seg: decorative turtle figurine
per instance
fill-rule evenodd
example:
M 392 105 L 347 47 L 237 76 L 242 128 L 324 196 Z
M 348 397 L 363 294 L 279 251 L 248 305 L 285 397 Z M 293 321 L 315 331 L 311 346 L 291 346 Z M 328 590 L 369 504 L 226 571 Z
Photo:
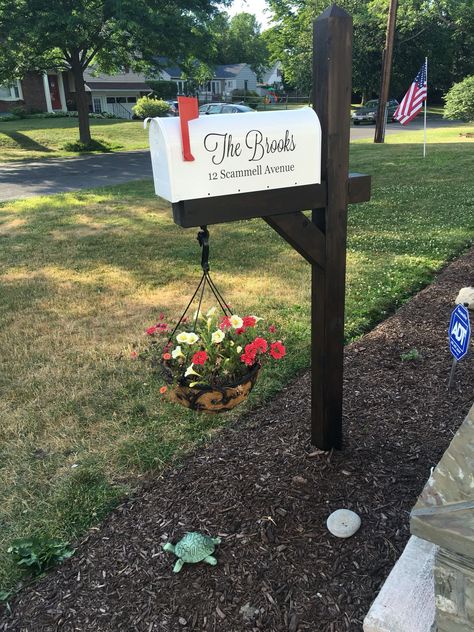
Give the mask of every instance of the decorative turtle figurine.
M 215 538 L 196 532 L 189 532 L 175 545 L 167 543 L 162 546 L 164 550 L 174 553 L 178 558 L 172 571 L 178 573 L 181 569 L 184 563 L 196 563 L 203 561 L 213 566 L 217 565 L 217 560 L 212 554 L 215 549 L 215 545 L 220 544 L 221 538 Z

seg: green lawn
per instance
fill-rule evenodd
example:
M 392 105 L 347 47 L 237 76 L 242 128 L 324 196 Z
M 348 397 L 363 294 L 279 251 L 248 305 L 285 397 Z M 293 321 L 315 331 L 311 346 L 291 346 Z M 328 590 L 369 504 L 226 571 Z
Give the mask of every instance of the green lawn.
M 12 586 L 19 574 L 5 550 L 14 538 L 38 534 L 74 539 L 95 523 L 150 470 L 160 470 L 172 456 L 210 436 L 222 424 L 271 395 L 309 364 L 309 311 L 310 281 L 308 265 L 261 220 L 211 227 L 211 264 L 215 280 L 238 312 L 264 316 L 268 324 L 275 324 L 287 343 L 288 357 L 274 372 L 264 374 L 249 402 L 229 416 L 200 416 L 163 402 L 158 392 L 160 384 L 141 362 L 130 360 L 130 351 L 145 344 L 144 328 L 154 323 L 160 311 L 177 318 L 198 278 L 200 256 L 195 229 L 183 230 L 173 224 L 168 204 L 154 197 L 149 181 L 99 190 L 24 200 L 0 205 L 0 576 L 0 588 Z M 373 201 L 350 207 L 349 225 L 346 332 L 347 341 L 360 335 L 432 278 L 434 272 L 474 241 L 474 141 L 460 143 L 454 130 L 449 141 L 442 129 L 437 139 L 433 133 L 427 159 L 422 160 L 420 144 L 399 145 L 394 135 L 386 145 L 354 144 L 351 150 L 351 169 L 373 174 Z
M 0 163 L 21 160 L 34 160 L 42 158 L 66 156 L 71 157 L 79 154 L 64 150 L 64 144 L 78 140 L 78 118 L 61 118 L 55 119 L 24 119 L 12 121 L 3 121 L 0 117 Z M 148 146 L 148 132 L 144 130 L 142 121 L 131 121 L 111 119 L 90 119 L 92 136 L 96 140 L 109 143 L 112 151 L 142 149 Z

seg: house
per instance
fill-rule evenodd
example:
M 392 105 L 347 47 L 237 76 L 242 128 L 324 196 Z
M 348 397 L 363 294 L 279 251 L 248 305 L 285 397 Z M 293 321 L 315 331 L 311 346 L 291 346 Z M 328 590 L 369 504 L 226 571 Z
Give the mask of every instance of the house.
M 224 97 L 231 96 L 233 90 L 250 90 L 255 91 L 257 87 L 257 77 L 248 64 L 244 63 L 238 64 L 227 64 L 213 66 L 214 74 L 213 78 L 200 88 L 198 95 L 200 99 L 207 100 L 215 100 Z M 186 80 L 182 79 L 182 71 L 180 67 L 176 65 L 164 66 L 160 73 L 160 79 L 168 81 L 172 81 L 176 82 L 178 89 L 178 94 L 184 94 L 186 91 Z M 166 60 L 162 59 L 162 63 L 166 64 Z
M 0 87 L 0 112 L 7 112 L 17 106 L 22 106 L 31 111 L 46 112 L 64 112 L 77 110 L 74 76 L 71 71 L 52 71 L 41 75 L 37 73 L 29 73 L 23 79 L 16 81 L 13 85 Z M 133 106 L 139 97 L 150 93 L 150 88 L 147 84 L 144 75 L 131 72 L 123 72 L 112 76 L 93 72 L 93 70 L 86 70 L 84 74 L 85 88 L 88 95 L 90 111 L 96 113 L 109 112 L 121 118 L 131 118 Z
M 42 74 L 32 72 L 9 86 L 0 86 L 0 112 L 7 112 L 16 106 L 22 106 L 31 111 L 48 112 L 73 111 L 77 110 L 74 77 L 71 71 L 53 71 Z M 90 112 L 98 113 L 107 112 L 121 118 L 132 118 L 132 109 L 138 98 L 152 92 L 149 84 L 150 78 L 141 73 L 132 72 L 128 70 L 112 75 L 94 72 L 91 67 L 84 72 L 85 86 L 88 95 Z M 257 91 L 257 76 L 247 63 L 215 65 L 213 78 L 200 88 L 198 98 L 206 101 L 230 99 L 234 90 Z M 176 82 L 178 94 L 186 94 L 186 81 L 182 77 L 182 70 L 178 65 L 168 64 L 163 60 L 163 69 L 153 78 Z M 281 82 L 281 73 L 275 63 L 264 75 L 266 86 Z

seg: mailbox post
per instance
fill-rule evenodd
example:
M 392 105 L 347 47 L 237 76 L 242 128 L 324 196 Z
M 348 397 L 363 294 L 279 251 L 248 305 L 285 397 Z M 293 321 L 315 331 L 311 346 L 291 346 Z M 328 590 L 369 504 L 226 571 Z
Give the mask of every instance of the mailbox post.
M 312 353 L 311 443 L 322 449 L 342 448 L 343 354 L 347 205 L 370 200 L 370 176 L 348 173 L 349 154 L 352 41 L 352 17 L 345 11 L 333 4 L 314 22 L 313 82 L 314 112 L 307 111 L 201 117 L 190 122 L 186 166 L 176 140 L 177 122 L 172 119 L 154 123 L 150 132 L 156 192 L 172 202 L 174 222 L 186 228 L 259 217 L 263 219 L 312 265 L 312 270 Z M 179 180 L 185 182 L 186 192 L 179 191 Z M 209 161 L 216 166 L 216 170 L 208 170 Z M 312 219 L 303 213 L 312 208 Z M 192 183 L 193 174 L 201 174 Z M 174 169 L 181 174 L 177 180 Z

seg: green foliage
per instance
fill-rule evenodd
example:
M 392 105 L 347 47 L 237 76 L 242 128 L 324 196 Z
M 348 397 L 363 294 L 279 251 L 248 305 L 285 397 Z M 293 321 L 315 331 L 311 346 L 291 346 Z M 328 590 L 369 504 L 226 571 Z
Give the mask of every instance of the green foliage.
M 181 64 L 182 74 L 182 78 L 186 80 L 186 93 L 191 96 L 197 94 L 200 86 L 211 80 L 214 75 L 213 69 L 207 64 L 198 60 L 195 56 L 190 56 Z
M 136 71 L 152 72 L 159 69 L 159 56 L 177 59 L 185 59 L 194 53 L 206 51 L 206 25 L 209 18 L 216 10 L 216 5 L 227 4 L 229 0 L 184 0 L 180 2 L 170 2 L 166 0 L 142 0 L 139 4 L 134 0 L 121 0 L 117 3 L 106 0 L 77 0 L 71 5 L 70 0 L 58 0 L 53 4 L 48 0 L 6 0 L 0 3 L 0 33 L 4 34 L 0 51 L 0 84 L 22 76 L 31 71 L 63 70 L 70 69 L 75 79 L 77 107 L 85 116 L 79 118 L 80 140 L 87 144 L 90 140 L 89 120 L 85 115 L 88 110 L 88 101 L 84 86 L 84 70 L 92 64 L 101 72 L 114 73 L 126 67 Z
M 155 97 L 159 99 L 168 100 L 172 100 L 176 98 L 177 92 L 177 85 L 175 81 L 166 81 L 149 81 L 147 82 L 150 87 L 153 91 Z
M 143 119 L 149 117 L 164 117 L 168 115 L 170 111 L 170 106 L 165 101 L 145 96 L 138 99 L 136 105 L 132 109 L 136 117 Z
M 81 141 L 77 141 L 64 143 L 63 148 L 65 151 L 72 152 L 109 152 L 113 149 L 110 144 L 105 141 L 99 141 L 95 139 L 91 139 L 91 141 L 87 143 L 82 143 Z
M 7 552 L 13 556 L 17 565 L 34 576 L 39 575 L 47 570 L 56 564 L 61 562 L 70 557 L 74 554 L 74 550 L 69 547 L 69 544 L 60 540 L 46 537 L 34 537 L 14 541 L 8 549 Z
M 235 102 L 243 101 L 247 105 L 255 109 L 261 104 L 263 103 L 263 97 L 256 92 L 251 90 L 246 91 L 241 89 L 236 89 L 232 91 L 232 100 L 235 104 Z
M 405 0 L 399 3 L 394 51 L 393 71 L 391 85 L 391 96 L 398 96 L 405 91 L 420 67 L 424 58 L 428 55 L 430 68 L 429 78 L 431 91 L 445 91 L 456 81 L 474 72 L 474 58 L 470 52 L 474 46 L 474 2 L 470 0 L 441 0 L 434 2 L 419 0 Z M 269 0 L 269 5 L 274 14 L 274 25 L 265 36 L 271 59 L 282 61 L 285 81 L 308 93 L 311 86 L 312 22 L 327 6 L 326 0 Z M 338 4 L 344 8 L 353 16 L 354 28 L 353 57 L 353 88 L 365 98 L 378 94 L 388 8 L 388 0 L 339 0 Z
M 401 354 L 400 357 L 402 361 L 415 361 L 420 359 L 421 355 L 415 347 L 407 352 Z
M 27 117 L 28 113 L 25 107 L 23 106 L 16 106 L 11 109 L 11 114 L 19 119 L 22 119 Z
M 446 104 L 444 111 L 444 118 L 451 119 L 459 119 L 465 121 L 474 121 L 474 76 L 467 77 L 462 81 L 453 85 L 444 98 Z

